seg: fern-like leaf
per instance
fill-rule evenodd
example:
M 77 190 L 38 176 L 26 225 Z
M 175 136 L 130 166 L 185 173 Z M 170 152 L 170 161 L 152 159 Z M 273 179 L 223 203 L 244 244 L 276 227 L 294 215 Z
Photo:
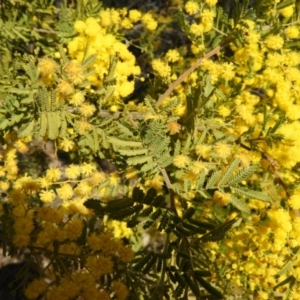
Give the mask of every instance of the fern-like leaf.
M 47 115 L 48 122 L 47 133 L 49 139 L 53 140 L 57 138 L 59 134 L 59 130 L 61 122 L 60 113 L 58 112 L 48 112 Z
M 179 139 L 178 139 L 175 144 L 174 152 L 174 156 L 175 156 L 179 155 L 181 148 L 181 144 Z
M 151 111 L 154 114 L 158 113 L 157 112 L 156 103 L 154 99 L 149 95 L 146 96 L 144 101 L 147 106 Z
M 220 225 L 215 228 L 202 236 L 199 240 L 202 242 L 216 241 L 221 239 L 224 238 L 225 235 L 227 231 L 229 231 L 232 227 L 237 221 L 237 219 L 233 219 Z
M 219 187 L 226 184 L 229 180 L 236 169 L 239 165 L 240 161 L 240 159 L 236 158 L 228 167 L 218 184 Z
M 250 190 L 248 189 L 237 187 L 231 187 L 230 186 L 231 190 L 240 195 L 250 197 L 248 198 L 253 198 L 264 201 L 269 202 L 271 202 L 271 198 L 266 194 L 262 192 Z
M 39 135 L 42 137 L 44 137 L 47 131 L 48 124 L 47 113 L 45 112 L 41 112 L 40 115 L 40 124 Z
M 146 165 L 150 165 L 150 163 L 154 161 L 152 161 L 152 156 L 148 155 L 147 156 L 143 155 L 141 156 L 136 156 L 128 158 L 127 161 L 128 165 L 136 165 L 140 164 L 149 163 Z M 156 163 L 155 164 L 156 166 Z
M 89 57 L 85 58 L 84 59 L 81 65 L 82 65 L 83 68 L 86 68 L 92 64 L 96 61 L 98 55 L 96 54 L 90 56 Z
M 234 185 L 244 180 L 253 174 L 257 169 L 257 165 L 252 165 L 248 167 L 246 167 L 244 168 L 231 178 L 228 182 L 229 185 Z
M 239 210 L 245 213 L 250 214 L 250 211 L 248 207 L 247 206 L 247 205 L 244 200 L 241 199 L 234 196 L 235 195 L 230 195 L 230 203 L 234 206 Z
M 279 276 L 286 274 L 292 270 L 293 268 L 294 262 L 291 260 L 289 260 L 280 270 L 277 274 Z
M 197 190 L 199 190 L 203 188 L 203 185 L 205 181 L 206 176 L 205 175 L 205 171 L 203 168 L 200 172 L 199 176 L 197 180 L 197 185 L 196 183 Z
M 115 150 L 122 155 L 127 156 L 134 156 L 143 155 L 148 153 L 148 149 L 144 148 L 140 149 L 133 149 L 127 148 L 129 149 L 121 149 Z
M 217 299 L 223 299 L 224 297 L 221 292 L 214 287 L 205 280 L 201 277 L 203 276 L 197 276 L 195 273 L 195 277 L 198 282 L 202 285 L 204 289 Z
M 115 137 L 109 137 L 108 139 L 109 141 L 116 149 L 121 148 L 138 148 L 142 148 L 143 146 L 142 142 L 135 141 L 131 141 L 121 140 Z
M 210 189 L 214 188 L 216 184 L 220 178 L 220 177 L 222 173 L 222 171 L 220 170 L 216 171 L 215 171 L 209 179 L 206 185 L 206 189 Z

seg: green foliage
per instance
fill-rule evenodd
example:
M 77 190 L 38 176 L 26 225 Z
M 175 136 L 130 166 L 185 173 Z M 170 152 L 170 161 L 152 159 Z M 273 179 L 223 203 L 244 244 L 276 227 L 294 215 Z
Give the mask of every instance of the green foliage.
M 3 195 L 0 207 L 2 233 L 0 237 L 4 255 L 14 255 L 24 248 L 27 257 L 39 263 L 40 257 L 49 259 L 47 267 L 39 266 L 40 285 L 51 282 L 42 292 L 52 299 L 63 294 L 61 287 L 65 285 L 70 294 L 65 298 L 118 299 L 188 299 L 192 295 L 198 299 L 227 299 L 239 288 L 245 297 L 273 297 L 277 290 L 287 299 L 294 297 L 299 286 L 298 263 L 299 241 L 297 236 L 299 184 L 299 144 L 292 131 L 299 130 L 300 108 L 298 101 L 299 37 L 294 37 L 298 20 L 291 1 L 220 1 L 214 6 L 208 1 L 184 1 L 169 18 L 157 10 L 153 15 L 141 11 L 107 9 L 97 0 L 71 2 L 65 1 L 57 8 L 52 1 L 2 1 L 0 21 L 0 119 L 1 143 L 0 190 Z M 47 143 L 54 147 L 48 158 L 57 161 L 61 168 L 51 167 L 53 162 L 31 176 L 32 165 L 22 166 L 21 161 L 47 152 Z M 31 294 L 35 283 L 26 282 L 28 263 L 19 275 L 28 298 L 39 297 Z M 267 277 L 263 283 L 256 284 L 257 274 Z M 179 42 L 168 34 L 173 31 L 184 40 Z M 134 83 L 144 91 L 133 90 Z M 148 234 L 150 242 L 145 245 L 144 240 Z
M 202 222 L 192 218 L 196 210 L 191 207 L 187 209 L 182 218 L 171 212 L 163 196 L 157 194 L 155 189 L 148 189 L 146 196 L 139 188 L 134 188 L 131 198 L 124 198 L 107 202 L 90 199 L 86 201 L 84 205 L 89 209 L 93 209 L 98 216 L 108 215 L 112 219 L 127 221 L 127 227 L 133 227 L 139 225 L 146 229 L 155 224 L 161 232 L 163 229 L 166 233 L 166 243 L 163 252 L 156 252 L 144 250 L 137 254 L 136 258 L 133 262 L 132 271 L 130 273 L 130 280 L 135 283 L 135 289 L 140 290 L 140 293 L 146 295 L 150 293 L 147 287 L 143 286 L 143 279 L 140 274 L 147 274 L 154 278 L 158 268 L 163 268 L 162 272 L 167 272 L 173 285 L 171 293 L 177 298 L 182 294 L 184 290 L 189 289 L 194 293 L 200 294 L 200 290 L 203 288 L 211 295 L 220 298 L 222 294 L 202 277 L 210 276 L 210 269 L 203 270 L 203 266 L 208 267 L 206 263 L 206 254 L 202 243 L 219 240 L 223 238 L 237 220 L 235 219 L 216 226 L 212 223 Z M 175 264 L 172 263 L 172 257 L 176 258 Z M 168 288 L 164 287 L 166 293 L 170 293 Z M 199 238 L 194 238 L 199 234 L 203 235 Z M 193 252 L 188 249 L 192 246 Z M 170 239 L 176 239 L 171 242 Z M 155 289 L 159 288 L 158 284 Z

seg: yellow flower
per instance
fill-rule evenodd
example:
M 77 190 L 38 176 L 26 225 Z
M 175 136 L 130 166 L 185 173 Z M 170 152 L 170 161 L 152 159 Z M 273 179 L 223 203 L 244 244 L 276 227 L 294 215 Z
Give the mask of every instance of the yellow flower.
M 48 285 L 46 281 L 42 278 L 38 278 L 40 279 L 36 279 L 29 283 L 27 287 L 25 288 L 24 293 L 27 299 L 37 299 L 39 295 L 41 295 L 46 289 Z
M 52 190 L 43 190 L 39 195 L 42 202 L 47 203 L 52 203 L 56 196 L 54 191 Z
M 9 182 L 5 181 L 0 181 L 0 190 L 5 191 L 7 191 L 8 190 L 10 186 Z
M 8 197 L 13 204 L 23 204 L 24 200 L 25 200 L 26 196 L 21 190 L 13 190 L 9 192 Z
M 145 186 L 152 187 L 157 190 L 162 190 L 164 183 L 163 177 L 159 175 L 156 175 L 156 176 L 150 179 L 147 179 L 145 182 Z
M 46 179 L 50 181 L 50 182 L 54 182 L 59 180 L 61 176 L 61 171 L 57 168 L 49 168 L 46 172 Z
M 15 182 L 14 186 L 16 189 L 20 189 L 30 194 L 32 193 L 33 194 L 40 190 L 41 186 L 40 182 L 38 179 L 34 179 L 29 176 L 28 176 L 24 175 L 26 176 L 20 178 Z
M 116 250 L 117 246 L 116 243 L 113 238 L 113 235 L 110 233 L 106 232 L 106 233 L 97 234 L 95 233 L 91 233 L 87 239 L 88 246 L 94 251 L 96 251 L 101 250 L 104 254 L 115 253 L 117 249 Z
M 264 300 L 268 300 L 269 298 L 270 300 L 269 295 L 267 292 L 263 291 L 258 291 L 258 295 L 259 299 Z
M 291 26 L 289 27 L 285 30 L 285 32 L 286 36 L 291 39 L 295 39 L 299 37 L 299 28 L 296 26 Z
M 112 9 L 110 12 L 110 19 L 112 23 L 113 24 L 117 24 L 115 25 L 119 24 L 121 17 L 120 19 L 120 14 L 118 10 Z
M 100 15 L 100 22 L 102 27 L 110 27 L 112 24 L 111 15 L 109 10 L 102 10 L 99 15 Z
M 199 24 L 193 23 L 190 27 L 191 32 L 197 36 L 199 36 L 203 34 L 204 30 L 204 26 L 201 24 Z
M 288 201 L 290 206 L 292 207 L 290 208 L 296 209 L 300 209 L 300 189 L 298 188 L 296 188 L 293 193 L 293 194 Z
M 70 81 L 75 85 L 81 84 L 84 80 L 85 78 L 83 74 L 83 69 L 80 63 L 75 60 L 72 60 L 67 63 L 64 68 L 65 71 L 68 75 Z M 68 95 L 71 94 L 70 92 Z
M 61 80 L 57 86 L 57 90 L 61 95 L 66 96 L 70 95 L 74 92 L 74 88 L 69 82 L 65 80 Z
M 196 14 L 199 10 L 199 6 L 197 2 L 193 1 L 188 1 L 185 5 L 185 11 L 190 15 Z
M 218 109 L 219 116 L 220 115 L 223 117 L 227 117 L 231 114 L 231 110 L 227 107 L 225 105 L 221 105 Z
M 197 145 L 196 148 L 196 154 L 206 159 L 209 158 L 210 154 L 211 154 L 212 148 L 210 145 L 202 144 L 201 145 Z
M 100 290 L 94 285 L 89 284 L 88 286 L 87 284 L 83 287 L 83 291 L 81 295 L 82 299 L 91 299 L 106 300 L 111 300 L 110 293 L 105 290 Z
M 72 164 L 68 166 L 65 170 L 65 175 L 70 179 L 75 179 L 80 176 L 81 172 L 81 170 L 80 166 Z
M 101 28 L 96 19 L 89 17 L 86 21 L 86 25 L 87 25 L 85 30 L 85 34 L 89 36 L 90 37 L 94 37 L 99 33 L 101 33 Z
M 59 247 L 58 252 L 61 253 L 63 253 L 73 255 L 79 255 L 80 253 L 80 248 L 76 243 L 72 242 L 64 244 L 60 246 Z
M 124 238 L 130 238 L 133 234 L 132 230 L 131 229 L 127 227 L 126 222 L 117 221 L 115 220 L 111 220 L 113 221 L 108 221 L 106 225 L 110 232 L 110 230 L 112 230 L 114 237 L 118 239 Z
M 13 243 L 16 247 L 21 248 L 28 246 L 28 245 L 30 242 L 30 235 L 26 234 L 15 234 L 13 237 Z
M 214 151 L 217 156 L 221 158 L 225 158 L 224 159 L 228 157 L 231 153 L 231 146 L 227 144 L 223 143 L 219 143 L 214 146 Z
M 90 180 L 93 185 L 97 185 L 102 183 L 106 180 L 106 176 L 104 172 L 96 172 L 92 173 L 92 174 L 90 178 Z
M 62 141 L 61 141 L 59 146 L 60 148 L 61 149 L 66 152 L 69 152 L 75 145 L 73 141 L 65 138 L 64 137 Z
M 152 66 L 154 70 L 155 71 L 162 77 L 166 77 L 170 76 L 171 72 L 171 68 L 168 64 L 164 63 L 161 59 L 154 59 L 152 62 Z
M 132 10 L 130 10 L 129 13 L 129 19 L 133 22 L 135 23 L 141 20 L 142 15 L 141 12 L 137 11 L 139 10 L 134 9 Z
M 81 181 L 74 190 L 74 193 L 75 191 L 76 195 L 81 196 L 89 196 L 92 190 L 92 186 L 91 182 L 83 181 Z
M 271 49 L 276 50 L 278 50 L 282 48 L 284 44 L 284 41 L 282 37 L 277 35 L 270 35 L 266 38 L 265 42 L 266 46 Z
M 15 142 L 15 146 L 18 151 L 19 152 L 23 154 L 28 152 L 29 149 L 26 143 L 20 140 L 18 140 Z
M 92 130 L 92 126 L 89 123 L 85 121 L 82 121 L 77 123 L 78 127 L 78 133 L 82 135 Z
M 138 174 L 137 170 L 132 167 L 130 167 L 126 169 L 125 174 L 125 178 L 128 180 L 137 179 Z
M 203 26 L 203 31 L 206 32 L 210 31 L 212 29 L 213 25 L 213 19 L 215 16 L 215 15 L 214 11 L 206 9 L 204 9 L 201 14 L 201 23 Z
M 122 97 L 126 97 L 131 94 L 134 90 L 134 81 L 126 81 L 121 84 L 120 85 L 118 90 L 121 96 Z
M 152 31 L 156 30 L 158 24 L 157 23 L 153 18 L 151 14 L 150 13 L 146 13 L 142 18 L 141 20 L 148 30 Z
M 72 95 L 69 99 L 69 103 L 75 106 L 80 106 L 84 101 L 84 93 L 80 92 L 76 92 L 76 93 Z
M 80 218 L 75 218 L 70 221 L 63 227 L 63 231 L 66 232 L 67 237 L 71 240 L 75 240 L 79 238 L 81 236 L 83 228 L 83 220 Z
M 30 217 L 26 215 L 25 217 L 18 217 L 15 221 L 14 225 L 13 226 L 14 229 L 17 234 L 29 234 L 33 231 L 34 227 L 34 226 L 33 222 L 32 217 Z
M 180 56 L 179 52 L 175 49 L 171 49 L 166 53 L 166 57 L 169 63 L 170 62 L 177 62 L 179 60 Z
M 56 72 L 57 66 L 56 62 L 50 58 L 43 58 L 39 60 L 38 67 L 38 71 L 41 76 L 47 76 L 52 75 Z
M 178 155 L 174 157 L 173 163 L 176 167 L 180 168 L 184 168 L 188 166 L 190 162 L 190 161 L 189 157 L 188 157 L 184 155 Z
M 117 300 L 126 300 L 129 292 L 128 291 L 127 287 L 121 282 L 119 281 L 113 281 L 113 289 L 117 298 Z
M 211 6 L 215 6 L 218 1 L 219 0 L 205 0 L 205 2 L 208 6 L 213 7 Z
M 117 105 L 113 105 L 110 107 L 110 111 L 113 112 L 117 112 L 118 110 L 119 109 Z
M 63 200 L 69 200 L 73 195 L 73 189 L 71 185 L 67 183 L 66 183 L 62 185 L 61 186 L 61 187 L 57 189 L 56 190 L 58 196 Z
M 88 176 L 89 176 L 96 170 L 96 166 L 95 164 L 85 163 L 80 166 L 81 167 L 81 171 L 83 175 Z
M 199 45 L 192 44 L 191 46 L 191 50 L 193 54 L 199 54 L 199 53 L 204 51 L 205 50 L 205 46 L 203 44 Z
M 221 78 L 222 78 L 229 81 L 230 80 L 234 78 L 235 77 L 234 66 L 232 63 L 223 63 L 221 66 L 221 75 L 220 73 Z
M 74 24 L 74 28 L 77 33 L 84 33 L 85 29 L 86 29 L 86 25 L 84 21 L 78 20 L 76 20 Z
M 18 205 L 13 209 L 12 214 L 16 217 L 25 217 L 26 213 L 26 206 L 22 205 Z
M 213 196 L 212 199 L 213 200 L 217 202 L 219 206 L 221 206 L 222 207 L 227 205 L 230 201 L 230 194 L 220 193 L 222 192 L 216 191 Z
M 76 283 L 68 276 L 68 277 L 61 278 L 60 283 L 61 286 L 67 291 L 68 295 L 68 299 L 78 299 L 78 297 L 75 297 L 79 294 L 81 287 L 81 286 Z
M 211 22 L 215 16 L 215 12 L 213 10 L 205 9 L 204 9 L 201 14 L 201 23 L 204 23 L 208 21 Z
M 96 110 L 95 106 L 93 104 L 83 103 L 79 108 L 79 112 L 80 112 L 82 116 L 87 117 L 91 117 L 94 113 Z
M 181 126 L 180 124 L 175 121 L 171 121 L 173 122 L 169 122 L 167 125 L 168 130 L 171 136 L 172 135 L 173 135 L 180 132 Z
M 200 161 L 194 161 L 190 167 L 190 169 L 193 174 L 197 174 L 197 175 L 203 170 L 207 170 L 205 163 Z
M 45 207 L 40 207 L 36 209 L 37 214 L 37 218 L 44 221 L 47 221 L 59 224 L 62 221 L 63 217 L 63 213 L 61 209 L 57 208 L 50 207 L 44 206 Z
M 292 16 L 294 12 L 294 5 L 289 5 L 291 6 L 288 6 L 280 10 L 279 13 L 286 18 L 288 18 Z
M 117 186 L 119 184 L 120 180 L 120 175 L 116 172 L 112 173 L 111 173 L 108 178 L 111 185 L 113 186 Z
M 118 256 L 120 260 L 121 261 L 127 263 L 133 260 L 134 256 L 134 253 L 131 248 L 122 246 L 123 247 L 119 247 L 118 252 Z
M 98 277 L 103 275 L 112 273 L 113 269 L 113 263 L 109 257 L 106 257 L 102 255 L 99 255 L 95 256 L 89 256 L 86 261 L 86 264 L 90 271 L 93 275 Z
M 72 201 L 64 202 L 62 205 L 65 212 L 69 214 L 76 214 L 78 213 L 82 215 L 90 215 L 91 213 L 91 211 L 87 209 L 84 205 L 84 203 L 87 199 L 84 197 L 80 196 L 80 198 L 73 198 Z
M 133 26 L 133 24 L 129 18 L 123 18 L 121 22 L 121 26 L 126 29 L 131 29 Z

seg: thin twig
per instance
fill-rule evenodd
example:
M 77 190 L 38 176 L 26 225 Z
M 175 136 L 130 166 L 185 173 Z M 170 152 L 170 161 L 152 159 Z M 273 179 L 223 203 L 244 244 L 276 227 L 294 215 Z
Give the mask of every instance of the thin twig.
M 156 104 L 157 107 L 159 107 L 162 103 L 171 93 L 181 82 L 191 74 L 194 70 L 200 66 L 203 60 L 211 57 L 220 51 L 223 47 L 222 45 L 218 46 L 211 51 L 206 54 L 201 58 L 199 59 L 187 70 L 173 83 L 172 83 L 163 95 L 161 95 Z
M 170 198 L 169 207 L 172 212 L 174 212 L 175 215 L 178 216 L 178 214 L 175 203 L 175 193 L 171 182 L 170 181 L 169 177 L 165 169 L 163 168 L 159 168 L 159 170 L 162 174 L 168 190 L 169 192 Z

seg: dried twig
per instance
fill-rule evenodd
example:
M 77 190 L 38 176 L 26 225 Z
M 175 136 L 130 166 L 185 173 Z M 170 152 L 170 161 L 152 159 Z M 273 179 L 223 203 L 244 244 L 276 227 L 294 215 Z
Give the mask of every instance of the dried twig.
M 194 70 L 200 66 L 203 60 L 211 57 L 220 51 L 223 47 L 221 44 L 220 46 L 218 46 L 211 51 L 206 54 L 201 58 L 199 59 L 187 70 L 173 83 L 172 83 L 163 95 L 161 95 L 156 104 L 157 107 L 159 107 L 162 103 L 171 93 L 181 82 L 191 74 Z

